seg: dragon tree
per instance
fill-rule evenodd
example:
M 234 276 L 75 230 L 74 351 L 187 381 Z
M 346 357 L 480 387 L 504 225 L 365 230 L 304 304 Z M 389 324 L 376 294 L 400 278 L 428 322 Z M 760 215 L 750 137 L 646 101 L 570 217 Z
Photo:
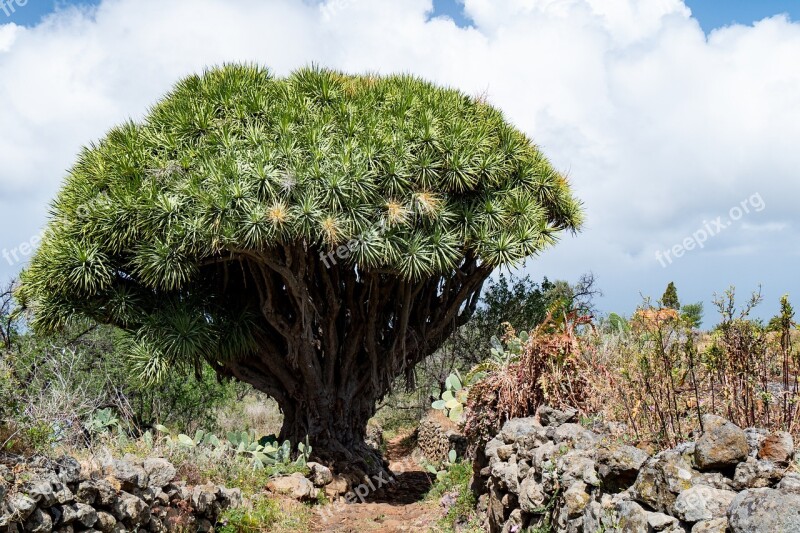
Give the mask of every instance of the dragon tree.
M 484 100 L 407 75 L 351 75 L 315 67 L 301 69 L 282 79 L 255 65 L 227 65 L 181 80 L 141 121 L 122 124 L 80 153 L 51 208 L 51 217 L 42 243 L 24 274 L 19 299 L 34 313 L 33 326 L 50 331 L 81 321 L 111 324 L 128 333 L 129 356 L 145 380 L 157 382 L 167 368 L 202 369 L 207 362 L 220 376 L 242 380 L 275 399 L 285 415 L 281 437 L 297 442 L 308 436 L 319 456 L 341 462 L 360 462 L 371 453 L 363 443 L 368 420 L 395 380 L 407 375 L 475 311 L 483 283 L 496 267 L 515 265 L 552 245 L 563 231 L 577 231 L 583 213 L 566 180 L 527 137 Z

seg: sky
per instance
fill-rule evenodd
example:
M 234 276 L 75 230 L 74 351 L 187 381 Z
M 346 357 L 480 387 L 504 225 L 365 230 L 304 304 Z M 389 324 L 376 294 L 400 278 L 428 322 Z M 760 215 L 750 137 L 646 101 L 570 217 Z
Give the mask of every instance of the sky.
M 304 0 L 99 0 L 92 2 L 0 0 L 0 281 L 16 274 L 25 264 L 47 219 L 48 206 L 81 147 L 99 140 L 110 127 L 130 118 L 137 120 L 181 77 L 230 60 L 264 63 L 281 76 L 312 62 L 351 72 L 410 72 L 473 95 L 483 94 L 534 141 L 568 177 L 586 209 L 587 225 L 577 236 L 564 236 L 559 244 L 526 263 L 522 271 L 536 278 L 576 280 L 583 272 L 593 271 L 604 294 L 598 301 L 601 311 L 631 314 L 644 295 L 658 298 L 673 280 L 683 302 L 705 301 L 707 324 L 715 320 L 710 297 L 735 284 L 741 299 L 761 285 L 765 300 L 757 315 L 767 318 L 776 312 L 781 294 L 800 297 L 797 199 L 800 195 L 800 60 L 800 2 L 793 0 L 463 0 Z

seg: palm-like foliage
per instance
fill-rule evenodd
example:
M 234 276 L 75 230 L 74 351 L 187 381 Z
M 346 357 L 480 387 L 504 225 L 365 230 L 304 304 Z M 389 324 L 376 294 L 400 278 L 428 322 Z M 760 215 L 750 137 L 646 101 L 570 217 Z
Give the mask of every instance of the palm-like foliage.
M 409 76 L 357 76 L 311 67 L 282 79 L 257 66 L 228 65 L 183 80 L 139 123 L 127 123 L 112 130 L 101 142 L 83 150 L 52 207 L 52 218 L 42 245 L 23 277 L 22 299 L 35 309 L 35 325 L 54 329 L 82 317 L 115 324 L 133 334 L 132 355 L 141 358 L 143 371 L 154 376 L 167 364 L 194 364 L 203 358 L 224 366 L 281 337 L 275 348 L 285 356 L 284 367 L 299 365 L 289 332 L 324 338 L 318 325 L 338 319 L 338 335 L 361 343 L 349 324 L 372 317 L 372 308 L 362 317 L 346 307 L 355 287 L 391 288 L 393 300 L 410 307 L 424 292 L 457 309 L 480 289 L 480 282 L 462 287 L 466 275 L 484 279 L 494 266 L 516 264 L 554 242 L 559 231 L 579 227 L 582 213 L 565 180 L 522 133 L 510 126 L 499 111 L 481 101 Z M 387 331 L 412 326 L 403 312 L 375 310 L 383 327 L 376 343 L 398 348 Z M 334 267 L 321 270 L 319 258 L 345 245 L 348 253 L 335 256 Z M 317 361 L 342 347 L 317 342 Z M 344 305 L 323 304 L 322 297 L 345 300 Z M 272 363 L 262 372 L 279 375 Z M 398 344 L 408 351 L 406 336 Z

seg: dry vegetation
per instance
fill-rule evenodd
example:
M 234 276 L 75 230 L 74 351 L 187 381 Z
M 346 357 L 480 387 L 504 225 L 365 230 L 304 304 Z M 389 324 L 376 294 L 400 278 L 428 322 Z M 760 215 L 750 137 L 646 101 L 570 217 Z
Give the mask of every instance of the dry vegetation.
M 800 358 L 794 349 L 798 334 L 789 302 L 785 297 L 781 303 L 781 313 L 766 325 L 749 317 L 753 309 L 762 300 L 757 293 L 737 309 L 732 288 L 714 301 L 721 321 L 707 333 L 696 330 L 678 311 L 645 303 L 629 321 L 589 324 L 588 319 L 567 315 L 559 321 L 550 319 L 532 331 L 516 357 L 492 371 L 471 389 L 466 428 L 473 440 L 486 440 L 507 418 L 532 415 L 540 404 L 577 406 L 589 420 L 612 423 L 626 440 L 659 448 L 673 445 L 690 437 L 691 432 L 701 426 L 700 417 L 706 413 L 718 414 L 741 426 L 785 430 L 800 438 Z M 505 340 L 507 345 L 519 341 L 512 330 Z

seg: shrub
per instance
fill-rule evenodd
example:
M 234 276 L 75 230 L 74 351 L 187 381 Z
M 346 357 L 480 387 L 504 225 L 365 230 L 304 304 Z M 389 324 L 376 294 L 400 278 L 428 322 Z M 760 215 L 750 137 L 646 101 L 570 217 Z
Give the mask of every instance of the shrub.
M 428 493 L 427 497 L 434 500 L 449 499 L 447 514 L 439 521 L 439 526 L 446 531 L 481 531 L 476 521 L 476 498 L 470 487 L 473 471 L 471 462 L 456 461 L 447 465 L 447 468 L 439 472 L 434 483 Z
M 468 401 L 465 431 L 471 443 L 481 446 L 492 437 L 509 418 L 532 416 L 540 404 L 546 403 L 555 407 L 564 406 L 584 407 L 591 395 L 590 377 L 597 371 L 583 356 L 579 328 L 590 323 L 590 317 L 572 312 L 559 317 L 551 315 L 531 333 L 527 342 L 523 345 L 519 359 L 491 372 L 471 388 Z M 506 337 L 507 342 L 514 342 L 515 336 L 512 329 Z
M 595 360 L 595 366 L 611 369 L 603 380 L 595 380 L 594 390 L 604 401 L 598 403 L 606 420 L 626 422 L 631 437 L 638 441 L 651 443 L 658 447 L 672 446 L 689 437 L 691 431 L 701 427 L 701 414 L 712 413 L 725 417 L 741 427 L 754 426 L 800 434 L 800 390 L 797 377 L 800 372 L 800 364 L 793 348 L 794 327 L 793 312 L 787 298 L 782 300 L 780 314 L 771 321 L 771 328 L 765 328 L 761 321 L 749 319 L 750 312 L 761 302 L 761 295 L 755 292 L 741 308 L 735 304 L 735 292 L 732 288 L 714 299 L 720 315 L 720 322 L 709 334 L 696 331 L 696 317 L 670 308 L 654 307 L 647 300 L 635 314 L 628 329 L 597 330 L 585 343 L 587 355 Z

